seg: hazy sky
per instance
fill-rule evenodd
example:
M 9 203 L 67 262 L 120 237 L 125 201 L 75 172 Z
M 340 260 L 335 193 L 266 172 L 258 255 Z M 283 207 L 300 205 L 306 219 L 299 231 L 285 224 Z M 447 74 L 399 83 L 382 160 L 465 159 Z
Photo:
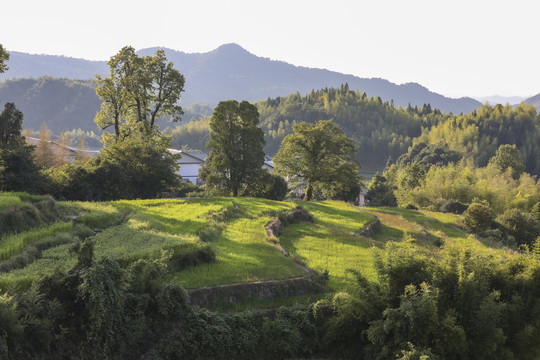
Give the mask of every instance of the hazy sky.
M 489 1 L 479 0 L 335 0 L 320 1 L 270 0 L 265 1 L 249 0 L 176 0 L 86 0 L 5 0 L 0 7 L 0 43 L 9 50 L 70 56 L 96 60 L 107 60 L 126 44 L 139 48 L 162 46 L 187 52 L 207 52 L 225 43 L 237 43 L 256 55 L 303 66 L 322 68 L 364 77 L 381 77 L 396 83 L 417 82 L 436 92 L 449 96 L 532 95 L 540 93 L 540 23 L 539 18 L 540 0 Z

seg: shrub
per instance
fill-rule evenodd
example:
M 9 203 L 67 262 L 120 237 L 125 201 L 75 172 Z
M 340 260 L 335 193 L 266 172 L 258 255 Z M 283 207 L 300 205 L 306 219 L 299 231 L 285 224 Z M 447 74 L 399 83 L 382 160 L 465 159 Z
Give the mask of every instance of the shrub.
M 440 211 L 446 213 L 461 214 L 465 211 L 467 210 L 468 206 L 465 204 L 457 200 L 453 199 L 449 199 L 444 201 L 440 207 Z
M 499 218 L 499 222 L 503 225 L 510 235 L 512 235 L 518 245 L 523 245 L 532 246 L 539 235 L 540 237 L 540 223 L 530 215 L 518 209 L 509 209 Z
M 260 175 L 256 179 L 253 183 L 247 185 L 243 195 L 248 196 L 280 201 L 284 199 L 287 195 L 288 188 L 287 183 L 284 178 L 276 174 L 272 174 L 267 171 L 262 171 Z
M 396 198 L 394 194 L 394 189 L 384 176 L 377 173 L 370 183 L 366 197 L 367 202 L 371 206 L 389 206 L 393 207 L 397 206 L 397 202 Z
M 495 216 L 493 211 L 485 200 L 474 199 L 473 202 L 464 213 L 464 220 L 466 225 L 471 231 L 476 233 L 490 229 L 492 227 Z

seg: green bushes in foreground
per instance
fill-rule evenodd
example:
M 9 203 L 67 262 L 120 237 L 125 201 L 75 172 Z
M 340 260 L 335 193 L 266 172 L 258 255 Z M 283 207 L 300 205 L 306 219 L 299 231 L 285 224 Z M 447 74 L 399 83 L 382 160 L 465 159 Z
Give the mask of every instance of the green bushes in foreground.
M 94 261 L 91 241 L 84 241 L 75 250 L 79 261 L 66 272 L 57 272 L 38 281 L 27 291 L 0 297 L 0 354 L 3 359 L 133 359 L 149 353 L 153 359 L 229 359 L 329 358 L 350 359 L 517 359 L 532 360 L 540 357 L 540 294 L 537 288 L 540 281 L 540 251 L 496 257 L 476 254 L 468 247 L 445 247 L 435 258 L 410 243 L 388 243 L 385 248 L 376 252 L 376 266 L 379 282 L 371 282 L 356 273 L 356 285 L 347 292 L 338 293 L 313 305 L 282 309 L 268 316 L 261 313 L 218 314 L 192 308 L 187 305 L 185 293 L 180 287 L 160 281 L 167 271 L 167 258 L 137 261 L 124 270 L 113 260 Z
M 429 257 L 410 244 L 397 244 L 389 243 L 384 250 L 377 253 L 376 266 L 380 281 L 374 284 L 357 275 L 357 288 L 348 293 L 337 293 L 332 299 L 319 301 L 314 308 L 315 320 L 321 324 L 321 355 L 334 358 L 377 359 L 411 359 L 415 358 L 434 359 L 538 359 L 540 355 L 540 345 L 536 340 L 540 334 L 540 296 L 537 285 L 540 280 L 540 257 L 536 251 L 501 259 L 476 254 L 469 248 L 446 248 L 435 258 Z

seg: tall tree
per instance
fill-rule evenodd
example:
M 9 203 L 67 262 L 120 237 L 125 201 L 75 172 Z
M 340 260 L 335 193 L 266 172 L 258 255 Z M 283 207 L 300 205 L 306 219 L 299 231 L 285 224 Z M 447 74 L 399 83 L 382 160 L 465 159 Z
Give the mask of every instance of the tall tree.
M 2 73 L 6 71 L 8 69 L 7 64 L 6 64 L 9 59 L 9 54 L 3 47 L 1 43 L 0 46 L 0 73 Z
M 0 115 L 0 147 L 15 146 L 20 146 L 24 144 L 25 140 L 21 133 L 22 127 L 23 115 L 21 111 L 17 109 L 13 103 L 5 103 L 4 109 Z
M 330 120 L 323 120 L 315 124 L 301 123 L 293 125 L 293 133 L 285 137 L 274 160 L 278 172 L 292 181 L 305 185 L 305 195 L 304 200 L 308 201 L 312 199 L 314 189 L 336 188 L 342 181 L 344 186 L 348 186 L 352 184 L 358 184 L 360 180 L 358 174 L 360 165 L 355 159 L 356 149 L 351 139 L 344 135 L 342 129 Z M 342 174 L 349 175 L 344 178 Z
M 265 143 L 263 132 L 258 126 L 259 122 L 259 115 L 256 107 L 245 100 L 240 103 L 233 100 L 220 102 L 214 111 L 210 124 L 209 140 L 206 146 L 210 149 L 210 153 L 199 175 L 209 188 L 215 188 L 226 191 L 232 192 L 233 196 L 238 196 L 242 187 L 254 181 L 261 172 L 264 161 L 264 155 L 263 148 Z
M 103 101 L 101 109 L 95 117 L 95 121 L 100 129 L 113 128 L 113 137 L 115 141 L 131 136 L 141 136 L 147 138 L 156 135 L 157 127 L 157 120 L 163 117 L 170 117 L 172 121 L 178 121 L 183 113 L 182 108 L 177 104 L 184 87 L 184 77 L 178 70 L 174 69 L 172 62 L 168 62 L 163 50 L 157 50 L 154 56 L 139 57 L 135 52 L 134 48 L 126 46 L 108 62 L 110 69 L 110 77 L 103 78 L 97 74 L 96 79 L 98 86 L 96 92 Z M 110 135 L 105 133 L 104 138 L 105 142 L 110 141 Z
M 7 103 L 0 115 L 0 191 L 35 191 L 39 185 L 41 178 L 37 167 L 33 159 L 34 146 L 26 145 L 24 136 L 22 136 L 21 131 L 23 116 L 22 112 L 16 109 L 14 103 Z

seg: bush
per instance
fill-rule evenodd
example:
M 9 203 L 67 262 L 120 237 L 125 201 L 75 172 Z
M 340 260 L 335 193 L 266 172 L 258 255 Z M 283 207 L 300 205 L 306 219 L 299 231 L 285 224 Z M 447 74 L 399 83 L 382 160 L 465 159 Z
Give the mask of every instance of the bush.
M 396 198 L 394 194 L 394 189 L 384 176 L 377 173 L 370 183 L 366 197 L 369 206 L 388 206 L 393 207 L 397 206 L 397 202 Z
M 179 177 L 177 173 L 176 155 L 172 155 L 167 149 L 167 143 L 161 141 L 145 142 L 144 140 L 135 138 L 113 143 L 103 149 L 99 155 L 85 163 L 67 164 L 60 170 L 49 170 L 48 174 L 52 184 L 49 190 L 58 198 L 71 200 L 94 201 L 114 200 L 121 199 L 154 198 L 175 188 L 179 185 Z
M 518 245 L 525 245 L 532 247 L 537 237 L 540 236 L 540 223 L 530 215 L 518 209 L 508 209 L 498 220 L 504 227 L 509 234 L 513 236 Z
M 492 227 L 495 216 L 493 211 L 485 200 L 474 199 L 473 202 L 464 213 L 464 220 L 467 227 L 473 232 L 478 233 L 489 229 Z
M 194 197 L 203 197 L 205 193 L 204 188 L 201 186 L 194 184 L 189 181 L 180 181 L 178 185 L 170 190 L 163 193 L 161 195 L 162 198 L 173 198 Z
M 287 183 L 284 178 L 278 175 L 269 173 L 269 172 L 265 170 L 261 172 L 261 173 L 252 184 L 249 184 L 244 191 L 243 195 L 248 196 L 280 201 L 284 199 L 287 195 L 288 188 Z
M 467 210 L 468 207 L 469 206 L 457 200 L 453 199 L 449 199 L 444 201 L 440 207 L 440 211 L 446 213 L 461 214 Z

